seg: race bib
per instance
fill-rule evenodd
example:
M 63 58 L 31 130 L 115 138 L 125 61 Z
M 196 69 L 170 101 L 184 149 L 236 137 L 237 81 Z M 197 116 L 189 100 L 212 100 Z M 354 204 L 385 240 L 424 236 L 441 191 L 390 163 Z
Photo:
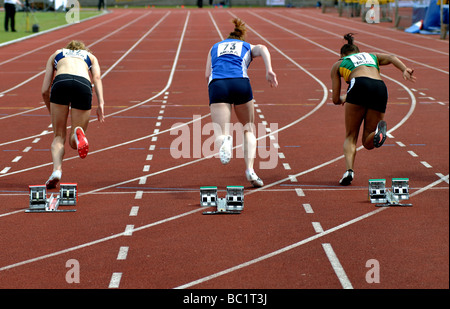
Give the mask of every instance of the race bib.
M 357 67 L 361 65 L 373 65 L 375 66 L 376 64 L 373 58 L 367 53 L 357 53 L 359 54 L 354 54 L 349 56 L 350 61 L 351 60 L 355 67 Z
M 237 42 L 225 42 L 221 43 L 218 45 L 217 54 L 218 57 L 228 54 L 234 55 L 239 57 L 241 54 L 243 46 L 243 42 L 239 42 L 235 41 Z
M 73 57 L 83 59 L 85 59 L 87 55 L 87 51 L 83 50 L 75 50 L 63 49 L 63 55 L 66 57 Z

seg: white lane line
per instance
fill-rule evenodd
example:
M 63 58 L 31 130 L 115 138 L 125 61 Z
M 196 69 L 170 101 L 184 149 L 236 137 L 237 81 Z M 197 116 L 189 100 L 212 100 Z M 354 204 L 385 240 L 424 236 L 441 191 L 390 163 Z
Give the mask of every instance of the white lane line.
M 110 282 L 108 288 L 119 288 L 121 279 L 122 277 L 122 273 L 116 272 L 112 274 Z
M 306 213 L 314 213 L 314 212 L 310 204 L 304 203 L 306 204 L 303 204 L 304 209 Z
M 418 157 L 418 155 L 413 151 L 406 151 L 413 157 Z
M 316 233 L 322 233 L 324 231 L 320 223 L 321 222 L 312 222 L 313 227 Z
M 130 248 L 126 246 L 122 246 L 119 248 L 118 257 L 117 255 L 117 260 L 126 260 L 128 253 L 129 249 Z
M 110 67 L 102 75 L 102 80 L 108 74 L 124 59 L 125 55 L 127 55 L 147 36 L 170 14 L 170 10 L 148 31 L 129 49 Z M 131 109 L 139 106 L 148 102 L 148 99 L 146 101 L 136 104 L 122 110 L 106 115 L 105 118 L 107 118 L 120 113 L 127 111 Z M 18 142 L 32 138 L 42 135 L 42 132 L 41 134 L 11 141 L 0 144 L 1 146 Z M 113 32 L 117 32 L 118 30 L 126 28 L 128 25 L 133 23 L 140 19 L 149 14 L 149 13 L 143 15 L 137 19 L 128 24 L 123 26 L 115 31 Z M 20 113 L 3 117 L 0 117 L 0 120 L 11 117 L 17 115 L 25 113 L 24 111 Z M 45 72 L 45 70 L 33 77 L 33 78 Z M 98 120 L 95 118 L 88 122 L 93 122 Z M 45 105 L 40 107 L 33 110 L 46 107 Z M 91 46 L 104 39 L 102 39 L 89 46 Z M 47 135 L 53 132 L 52 131 L 48 131 Z M 31 110 L 25 111 L 30 113 Z M 8 91 L 13 90 L 9 89 Z M 160 96 L 158 95 L 154 97 Z
M 12 168 L 10 167 L 7 167 L 3 168 L 0 172 L 0 174 L 5 174 Z
M 16 156 L 11 162 L 15 163 L 16 162 L 21 161 L 19 160 L 23 157 L 21 156 Z
M 128 236 L 132 236 L 132 234 L 134 229 L 134 225 L 126 225 L 125 231 L 124 231 L 123 235 Z
M 441 173 L 437 173 L 435 174 L 439 177 L 448 184 L 449 184 L 449 179 L 448 175 L 446 176 L 445 176 Z
M 139 210 L 139 206 L 133 206 L 130 211 L 129 216 L 137 216 Z
M 256 263 L 277 255 L 298 247 L 302 245 L 351 225 L 390 208 L 379 208 L 375 210 L 348 221 L 325 231 L 323 233 L 317 234 L 285 247 L 241 264 L 217 273 L 178 287 L 179 288 L 186 288 L 212 279 L 231 272 Z M 123 232 L 109 236 L 76 246 L 30 259 L 20 262 L 1 267 L 0 266 L 0 271 L 3 271 L 49 258 L 88 247 L 114 239 L 124 236 Z M 133 232 L 144 230 L 162 224 L 179 219 L 204 210 L 201 207 L 193 210 L 148 224 L 133 229 Z M 409 196 L 413 197 L 422 193 L 428 190 L 444 181 L 448 182 L 449 174 L 438 180 L 416 191 Z M 22 210 L 15 212 L 24 212 Z
M 427 168 L 432 168 L 432 166 L 428 163 L 425 161 L 423 161 L 419 162 Z
M 322 244 L 324 250 L 341 284 L 344 289 L 353 289 L 353 287 L 343 268 L 332 247 L 329 243 L 326 243 Z
M 143 191 L 137 191 L 135 195 L 135 198 L 133 199 L 142 199 L 143 193 Z
M 301 197 L 305 196 L 305 195 L 304 191 L 300 188 L 295 188 L 295 189 L 297 196 Z

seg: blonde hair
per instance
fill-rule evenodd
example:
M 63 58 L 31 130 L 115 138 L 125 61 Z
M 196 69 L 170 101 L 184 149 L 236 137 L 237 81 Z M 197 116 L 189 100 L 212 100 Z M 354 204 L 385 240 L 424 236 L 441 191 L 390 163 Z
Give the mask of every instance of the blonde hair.
M 239 18 L 235 18 L 232 20 L 232 24 L 233 22 L 235 26 L 234 31 L 229 34 L 228 38 L 241 40 L 244 41 L 245 41 L 246 31 L 247 31 L 245 23 L 240 19 Z
M 85 44 L 81 41 L 75 40 L 71 40 L 66 46 L 65 49 L 76 50 L 85 50 L 89 52 L 91 51 L 85 46 Z

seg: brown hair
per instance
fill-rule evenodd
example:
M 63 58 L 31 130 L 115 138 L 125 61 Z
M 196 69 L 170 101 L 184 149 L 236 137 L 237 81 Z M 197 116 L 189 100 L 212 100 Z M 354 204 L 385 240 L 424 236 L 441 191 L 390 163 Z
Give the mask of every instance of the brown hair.
M 344 56 L 355 53 L 359 53 L 360 52 L 358 46 L 357 46 L 353 44 L 354 40 L 353 33 L 349 33 L 345 35 L 344 34 L 344 38 L 347 42 L 347 44 L 345 44 L 341 47 L 340 54 Z
M 65 49 L 76 50 L 85 50 L 89 52 L 91 51 L 85 46 L 86 45 L 82 42 L 83 41 L 73 40 L 67 44 L 65 48 Z
M 244 41 L 245 41 L 245 37 L 247 29 L 245 24 L 242 20 L 238 18 L 234 18 L 232 21 L 232 24 L 233 22 L 235 26 L 234 31 L 229 34 L 228 38 L 241 40 Z

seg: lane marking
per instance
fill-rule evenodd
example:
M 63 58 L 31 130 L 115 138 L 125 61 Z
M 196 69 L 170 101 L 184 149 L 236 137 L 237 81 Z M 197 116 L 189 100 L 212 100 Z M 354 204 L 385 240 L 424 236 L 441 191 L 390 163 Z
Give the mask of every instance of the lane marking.
M 312 226 L 313 226 L 315 232 L 318 233 L 323 233 L 324 231 L 320 223 L 321 222 L 312 222 Z
M 133 231 L 134 229 L 134 225 L 126 225 L 125 231 L 124 231 L 123 235 L 126 236 L 132 236 Z
M 353 289 L 353 287 L 342 266 L 333 249 L 332 248 L 331 244 L 327 243 L 323 243 L 325 244 L 322 244 L 324 250 L 341 284 L 344 289 Z
M 135 198 L 133 199 L 142 199 L 143 191 L 137 191 L 135 195 Z
M 432 166 L 428 163 L 425 161 L 423 161 L 419 162 L 427 168 L 432 168 Z
M 406 151 L 413 157 L 418 157 L 418 155 L 413 151 Z
M 126 260 L 128 253 L 129 249 L 130 248 L 126 246 L 122 246 L 119 248 L 118 257 L 117 255 L 117 260 Z
M 125 57 L 127 55 L 147 36 L 171 13 L 169 11 L 148 31 L 129 49 L 110 67 L 103 73 L 101 77 L 102 79 L 108 75 Z M 117 29 L 103 38 L 97 41 L 90 45 L 90 47 L 108 37 L 114 33 L 126 28 L 133 23 L 137 21 L 150 14 L 150 12 L 143 15 L 129 23 Z M 141 105 L 149 101 L 145 101 L 140 103 L 139 103 L 132 106 L 105 116 L 107 118 L 118 114 Z M 0 144 L 0 146 L 22 141 L 42 135 L 42 134 L 27 137 L 3 143 Z M 0 120 L 23 114 L 29 112 L 46 107 L 45 105 L 41 106 L 41 107 L 15 114 L 3 117 L 0 117 Z M 45 70 L 32 77 L 34 78 L 46 72 Z M 10 91 L 22 85 L 19 85 L 6 91 Z M 95 118 L 89 121 L 90 122 L 97 121 L 97 119 Z M 53 131 L 48 131 L 47 135 L 53 133 Z
M 120 282 L 122 277 L 122 273 L 116 272 L 112 274 L 110 282 L 108 288 L 119 288 Z
M 304 191 L 300 188 L 295 188 L 295 193 L 296 191 L 297 196 L 302 197 L 306 196 L 305 195 Z
M 304 209 L 306 213 L 314 213 L 314 212 L 310 204 L 304 203 L 306 204 L 303 204 Z
M 138 215 L 139 207 L 140 206 L 133 206 L 130 211 L 129 216 L 136 216 Z
M 267 254 L 225 270 L 178 287 L 176 288 L 187 288 L 220 276 L 256 263 L 277 255 L 295 248 L 319 238 L 339 230 L 350 225 L 358 222 L 380 212 L 389 209 L 388 207 L 384 208 L 379 208 L 371 212 L 365 214 L 320 233 Z M 14 268 L 63 254 L 81 249 L 101 243 L 124 236 L 123 232 L 76 246 L 58 251 L 20 262 L 1 267 L 0 266 L 0 271 L 2 271 Z M 139 227 L 133 229 L 133 232 L 144 230 L 162 224 L 182 218 L 204 210 L 201 207 L 196 209 L 167 218 Z M 444 181 L 448 183 L 449 175 L 445 176 L 411 194 L 410 197 L 413 197 L 422 193 L 428 190 Z M 19 212 L 24 212 L 21 209 Z

